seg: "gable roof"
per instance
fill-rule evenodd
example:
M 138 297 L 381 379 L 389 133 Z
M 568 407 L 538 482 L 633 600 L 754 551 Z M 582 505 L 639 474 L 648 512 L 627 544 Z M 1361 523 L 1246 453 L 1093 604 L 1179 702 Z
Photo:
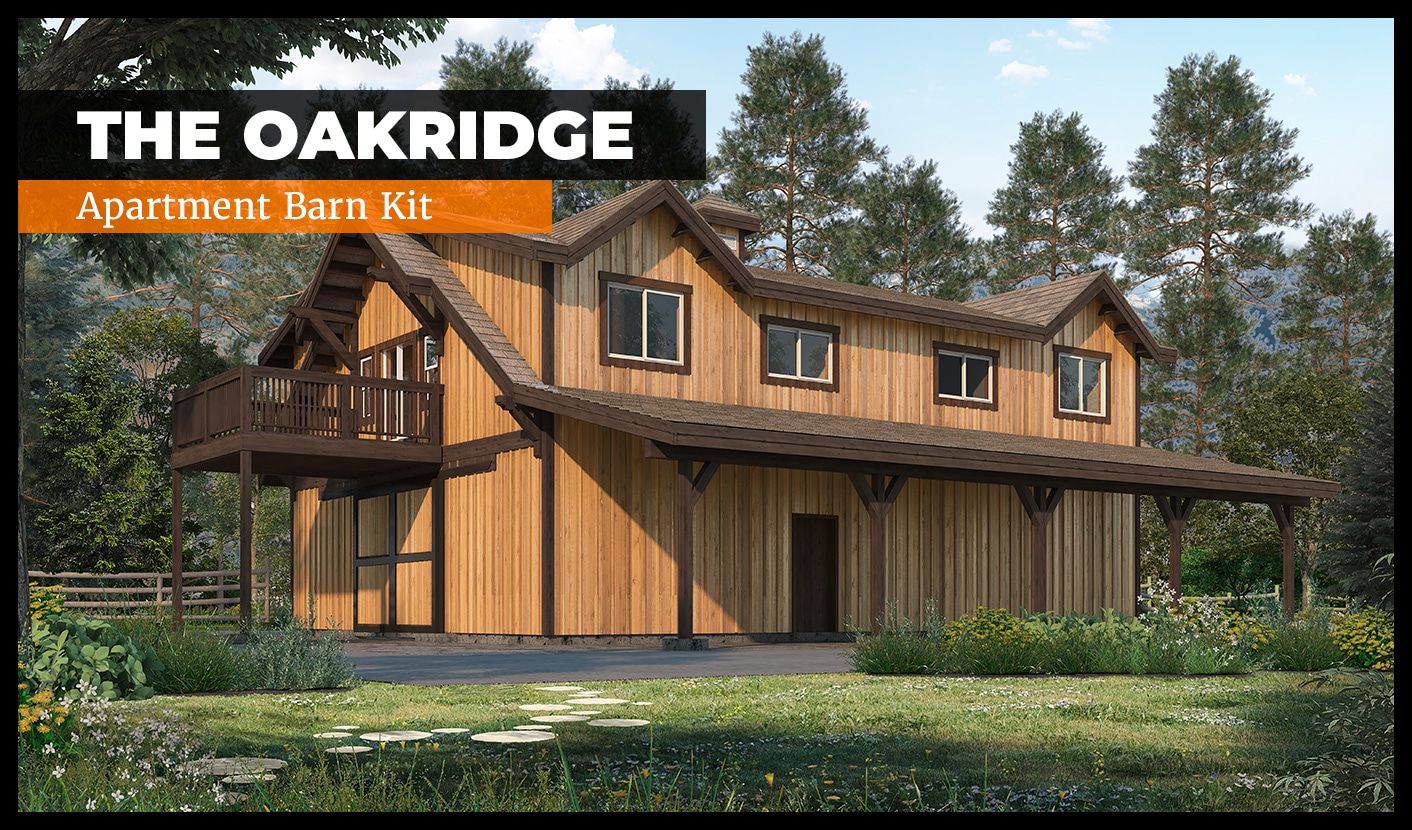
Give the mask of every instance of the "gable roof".
M 1138 354 L 1166 362 L 1175 362 L 1177 355 L 1175 349 L 1159 343 L 1113 281 L 1106 270 L 1098 270 L 1090 273 L 971 301 L 965 304 L 969 308 L 994 313 L 1039 327 L 1045 340 L 1052 338 L 1065 323 L 1097 297 L 1103 300 L 1104 308 L 1117 316 L 1115 327 L 1119 334 L 1130 335 L 1134 340 Z

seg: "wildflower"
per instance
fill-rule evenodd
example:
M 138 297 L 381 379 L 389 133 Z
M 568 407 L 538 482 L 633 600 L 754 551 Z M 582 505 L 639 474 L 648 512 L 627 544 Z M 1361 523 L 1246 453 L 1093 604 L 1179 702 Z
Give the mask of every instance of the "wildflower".
M 773 787 L 774 773 L 768 773 L 764 775 L 768 786 Z
M 95 799 L 90 799 L 86 802 L 85 809 L 88 811 L 95 811 L 97 807 Z
M 56 778 L 62 778 L 65 773 L 66 768 L 62 766 L 56 766 L 52 772 L 52 776 Z

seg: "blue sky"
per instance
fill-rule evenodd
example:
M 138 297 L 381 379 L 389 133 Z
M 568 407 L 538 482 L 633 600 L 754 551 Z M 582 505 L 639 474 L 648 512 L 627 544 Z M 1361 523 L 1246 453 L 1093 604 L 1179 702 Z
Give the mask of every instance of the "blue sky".
M 256 88 L 354 88 L 360 84 L 391 89 L 437 88 L 442 55 L 452 53 L 457 37 L 489 45 L 502 36 L 535 43 L 535 63 L 558 88 L 597 88 L 605 75 L 634 79 L 643 73 L 672 79 L 680 89 L 706 89 L 710 144 L 731 121 L 749 51 L 766 34 L 821 34 L 828 58 L 845 71 L 849 94 L 868 108 L 871 137 L 888 148 L 890 160 L 933 158 L 944 184 L 961 199 L 965 222 L 982 238 L 993 232 L 984 219 L 990 197 L 1005 181 L 1010 152 L 1020 125 L 1039 111 L 1079 111 L 1093 136 L 1104 144 L 1107 165 L 1121 175 L 1138 147 L 1149 142 L 1154 98 L 1165 86 L 1167 70 L 1190 54 L 1236 55 L 1258 84 L 1273 93 L 1268 115 L 1299 131 L 1294 149 L 1313 169 L 1294 193 L 1323 213 L 1376 214 L 1382 230 L 1394 230 L 1393 104 L 1394 49 L 1392 20 L 1035 18 L 999 19 L 558 19 L 452 19 L 443 38 L 405 53 L 402 65 L 393 69 L 351 63 L 330 52 L 297 61 L 299 67 L 283 79 L 261 78 Z M 1305 235 L 1296 230 L 1285 235 L 1291 244 L 1302 244 Z

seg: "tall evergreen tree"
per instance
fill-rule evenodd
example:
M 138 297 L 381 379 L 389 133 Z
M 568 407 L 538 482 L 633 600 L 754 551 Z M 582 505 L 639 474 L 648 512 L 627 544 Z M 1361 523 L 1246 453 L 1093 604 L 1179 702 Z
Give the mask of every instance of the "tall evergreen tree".
M 453 55 L 443 56 L 440 74 L 443 90 L 550 90 L 550 79 L 543 73 L 528 64 L 534 48 L 529 41 L 512 42 L 502 36 L 490 50 L 477 43 L 470 43 L 458 38 Z
M 1324 538 L 1326 570 L 1348 595 L 1391 610 L 1394 602 L 1394 522 L 1396 508 L 1394 459 L 1395 436 L 1393 370 L 1389 367 L 1372 373 L 1366 406 L 1360 419 L 1358 434 L 1336 468 L 1335 475 L 1345 489 L 1329 506 L 1329 528 Z
M 1163 303 L 1175 306 L 1158 316 L 1158 336 L 1178 349 L 1177 365 L 1158 364 L 1145 378 L 1144 398 L 1162 410 L 1151 423 L 1180 424 L 1180 429 L 1151 433 L 1153 440 L 1165 439 L 1170 446 L 1201 454 L 1210 448 L 1214 427 L 1240 400 L 1234 393 L 1247 381 L 1242 376 L 1258 371 L 1258 353 L 1248 347 L 1249 324 L 1240 303 L 1268 304 L 1274 286 L 1268 270 L 1288 265 L 1280 233 L 1269 229 L 1299 225 L 1311 210 L 1288 193 L 1295 183 L 1307 176 L 1310 168 L 1291 150 L 1298 131 L 1286 129 L 1266 115 L 1271 93 L 1256 86 L 1235 56 L 1220 62 L 1214 55 L 1192 56 L 1168 72 L 1167 87 L 1157 96 L 1151 143 L 1140 148 L 1130 167 L 1129 182 L 1142 193 L 1132 213 L 1126 284 L 1161 283 Z
M 919 164 L 910 156 L 896 166 L 884 161 L 878 170 L 865 176 L 855 201 L 859 214 L 842 243 L 842 251 L 834 260 L 834 277 L 891 288 L 905 293 L 927 295 L 962 301 L 970 298 L 973 273 L 971 266 L 972 244 L 967 227 L 960 221 L 960 204 L 955 194 L 943 186 L 931 159 Z
M 1325 215 L 1310 228 L 1307 244 L 1298 254 L 1294 291 L 1284 299 L 1277 336 L 1294 347 L 1301 363 L 1316 372 L 1336 373 L 1353 378 L 1390 359 L 1393 339 L 1393 290 L 1394 254 L 1391 233 L 1378 231 L 1376 218 L 1371 214 L 1359 220 L 1348 210 L 1336 216 Z
M 824 276 L 829 274 L 828 254 L 836 244 L 835 235 L 852 206 L 863 165 L 881 160 L 886 152 L 866 136 L 867 114 L 848 96 L 843 69 L 827 60 L 821 36 L 796 33 L 785 39 L 767 33 L 760 46 L 751 47 L 733 126 L 723 131 L 718 149 L 725 198 L 747 207 L 761 217 L 762 226 L 746 256 L 765 267 Z
M 1121 230 L 1118 225 L 1124 203 L 1121 197 L 1122 180 L 1103 164 L 1103 145 L 1092 138 L 1077 112 L 1066 116 L 1058 110 L 1048 114 L 1036 113 L 1029 123 L 1021 123 L 1019 140 L 1013 145 L 1007 185 L 996 192 L 985 220 L 1001 230 L 992 243 L 995 271 L 990 282 L 993 293 L 1011 290 L 1038 279 L 1051 281 L 1092 271 L 1096 262 L 1116 258 L 1120 246 Z

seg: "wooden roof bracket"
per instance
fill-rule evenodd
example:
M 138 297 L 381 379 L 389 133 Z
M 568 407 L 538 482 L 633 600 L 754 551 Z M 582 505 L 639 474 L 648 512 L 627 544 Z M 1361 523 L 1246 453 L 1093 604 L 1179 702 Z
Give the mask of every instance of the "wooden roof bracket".
M 1014 484 L 1014 488 L 1031 523 L 1031 607 L 1027 610 L 1034 614 L 1047 612 L 1047 585 L 1048 565 L 1046 529 L 1064 493 L 1064 487 L 1047 487 L 1043 484 L 1031 485 Z
M 431 296 L 431 285 L 415 282 L 394 270 L 370 266 L 367 270 L 369 276 L 375 280 L 386 283 L 394 292 L 413 316 L 417 319 L 422 328 L 438 340 L 444 339 L 446 321 L 443 315 L 431 311 L 416 296 Z
M 537 459 L 543 457 L 545 438 L 545 433 L 537 419 L 528 411 L 515 403 L 511 397 L 506 395 L 501 395 L 495 397 L 495 402 L 511 416 L 521 428 L 520 434 L 526 439 L 534 442 L 534 455 Z

